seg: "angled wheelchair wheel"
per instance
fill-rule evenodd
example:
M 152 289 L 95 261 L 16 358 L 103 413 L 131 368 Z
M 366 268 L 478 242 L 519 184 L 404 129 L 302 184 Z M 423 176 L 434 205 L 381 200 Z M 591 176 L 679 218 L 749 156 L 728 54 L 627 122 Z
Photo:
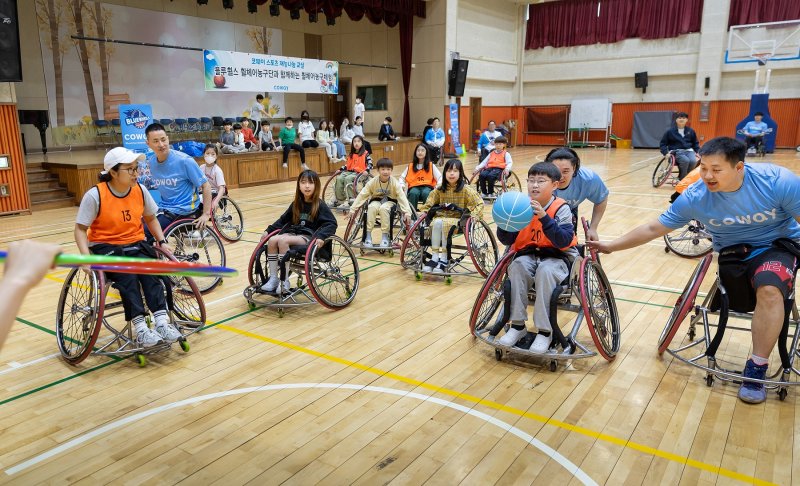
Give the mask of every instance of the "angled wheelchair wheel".
M 356 197 L 366 185 L 373 177 L 368 171 L 364 171 L 366 172 L 359 173 L 353 182 L 353 197 Z
M 686 285 L 682 293 L 678 298 L 666 324 L 659 338 L 658 347 L 658 354 L 661 355 L 668 348 L 680 325 L 692 308 L 703 280 L 713 259 L 713 255 L 707 254 L 698 264 Z
M 267 254 L 268 249 L 267 242 L 270 238 L 281 230 L 276 230 L 266 236 L 262 237 L 251 255 L 248 265 L 248 281 L 251 286 L 261 286 L 266 282 L 269 277 L 268 273 Z
M 470 218 L 467 224 L 467 228 L 465 232 L 469 254 L 477 270 L 483 277 L 487 277 L 497 263 L 498 257 L 497 243 L 491 229 L 485 221 Z
M 330 208 L 334 208 L 338 202 L 335 192 L 335 179 L 342 173 L 341 169 L 339 169 L 330 176 L 326 182 L 323 188 L 321 195 L 323 200 Z
M 496 183 L 495 191 L 500 193 L 509 192 L 519 192 L 523 191 L 522 183 L 517 175 L 513 172 L 511 172 L 508 177 L 503 176 L 497 181 L 500 185 L 499 189 Z
M 666 245 L 667 249 L 682 257 L 693 258 L 704 255 L 712 251 L 712 237 L 705 229 L 704 225 L 698 221 L 692 219 L 688 225 L 673 231 L 663 237 Z
M 580 269 L 579 284 L 582 309 L 592 338 L 600 355 L 608 361 L 613 361 L 620 348 L 620 330 L 619 317 L 610 283 L 598 262 L 589 257 L 582 260 Z
M 173 250 L 174 257 L 179 261 L 183 261 L 218 266 L 225 266 L 226 256 L 222 242 L 215 232 L 208 228 L 196 229 L 192 220 L 188 219 L 183 219 L 174 222 L 166 228 L 164 232 L 166 240 Z M 221 283 L 221 277 L 195 277 L 195 282 L 202 293 L 208 293 Z
M 241 210 L 235 202 L 227 196 L 223 196 L 213 211 L 212 216 L 212 220 L 215 228 L 220 237 L 229 242 L 235 242 L 240 240 L 243 234 L 243 218 Z
M 192 278 L 183 276 L 162 277 L 170 284 L 170 288 L 165 288 L 166 296 L 166 300 L 176 322 L 181 325 L 186 327 L 195 328 L 203 326 L 206 321 L 206 312 L 203 298 L 199 289 Z M 160 259 L 176 261 L 175 257 L 156 247 L 156 251 Z
M 652 185 L 657 188 L 662 186 L 667 181 L 671 174 L 675 161 L 673 154 L 669 153 L 664 155 L 657 165 L 653 173 L 652 180 Z
M 359 286 L 359 271 L 356 256 L 344 240 L 336 236 L 330 236 L 320 248 L 312 242 L 308 247 L 305 258 L 305 276 L 310 289 L 315 299 L 325 307 L 335 310 L 349 305 L 355 297 Z
M 483 284 L 471 311 L 469 324 L 472 335 L 477 337 L 488 325 L 494 325 L 494 320 L 498 310 L 501 310 L 504 300 L 504 294 L 503 289 L 504 283 L 507 279 L 507 269 L 513 260 L 514 256 L 513 252 L 509 252 L 500 261 Z
M 59 298 L 56 316 L 56 334 L 59 349 L 63 358 L 70 364 L 77 365 L 90 354 L 97 339 L 102 323 L 105 304 L 105 279 L 103 273 L 92 271 L 90 275 L 80 269 L 71 269 L 64 283 Z
M 425 220 L 425 214 L 420 214 L 403 240 L 400 252 L 400 262 L 402 267 L 408 269 L 414 269 L 421 268 L 421 261 L 424 251 L 420 243 L 420 231 Z
M 353 214 L 348 223 L 345 232 L 344 239 L 349 245 L 358 244 L 362 243 L 362 239 L 365 222 L 366 210 L 366 204 L 358 208 L 357 212 Z

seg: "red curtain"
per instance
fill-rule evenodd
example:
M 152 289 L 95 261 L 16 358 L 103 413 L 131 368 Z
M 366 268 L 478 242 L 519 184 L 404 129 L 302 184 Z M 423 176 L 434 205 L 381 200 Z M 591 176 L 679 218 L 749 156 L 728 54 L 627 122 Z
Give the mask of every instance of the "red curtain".
M 309 13 L 322 11 L 328 18 L 335 18 L 340 16 L 343 10 L 352 21 L 359 21 L 366 16 L 369 21 L 375 24 L 385 23 L 389 28 L 397 25 L 401 18 L 415 15 L 425 19 L 426 11 L 425 2 L 421 0 L 318 0 L 314 1 L 294 0 L 282 0 L 281 5 L 285 10 L 302 9 Z
M 731 0 L 728 26 L 782 21 L 791 20 L 800 20 L 800 1 L 796 0 Z
M 413 40 L 413 21 L 414 17 L 411 15 L 405 15 L 400 18 L 399 26 L 401 65 L 404 95 L 403 117 L 402 130 L 401 132 L 402 136 L 410 136 L 410 111 L 408 93 L 409 93 Z
M 526 34 L 526 49 L 538 49 L 546 46 L 563 47 L 617 42 L 629 38 L 657 39 L 674 37 L 693 32 L 699 32 L 702 20 L 703 0 L 576 0 L 530 5 L 529 10 L 529 17 Z

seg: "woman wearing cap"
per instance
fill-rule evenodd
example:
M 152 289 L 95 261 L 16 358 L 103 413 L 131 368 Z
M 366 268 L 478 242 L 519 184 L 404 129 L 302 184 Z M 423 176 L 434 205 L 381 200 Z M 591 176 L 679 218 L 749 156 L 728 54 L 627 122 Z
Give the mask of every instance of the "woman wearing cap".
M 143 220 L 160 245 L 167 243 L 156 215 L 158 207 L 150 194 L 137 180 L 139 164 L 145 157 L 120 146 L 108 151 L 104 159 L 104 171 L 100 172 L 99 183 L 84 194 L 79 208 L 74 232 L 75 240 L 81 254 L 95 254 L 155 258 L 154 249 L 145 242 Z M 169 322 L 163 288 L 158 277 L 147 275 L 107 273 L 107 277 L 115 282 L 122 299 L 126 320 L 132 323 L 137 336 L 137 342 L 143 347 L 151 347 L 164 341 L 172 343 L 181 337 L 180 332 Z M 155 331 L 149 329 L 145 321 L 145 300 L 155 320 Z

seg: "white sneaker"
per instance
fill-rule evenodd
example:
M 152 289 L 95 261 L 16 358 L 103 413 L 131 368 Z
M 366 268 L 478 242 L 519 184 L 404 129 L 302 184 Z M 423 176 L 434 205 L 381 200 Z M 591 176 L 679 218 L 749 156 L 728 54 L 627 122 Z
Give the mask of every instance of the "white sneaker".
M 167 324 L 165 325 L 157 325 L 155 328 L 156 333 L 162 337 L 164 341 L 171 343 L 175 342 L 183 336 L 172 324 Z
M 307 171 L 311 169 L 305 164 L 302 164 L 301 167 L 303 171 Z
M 277 290 L 280 283 L 280 280 L 277 275 L 270 276 L 265 284 L 261 286 L 261 290 L 269 293 L 273 293 Z
M 448 270 L 448 262 L 444 261 L 439 261 L 437 265 L 433 270 L 433 273 L 438 273 L 436 274 L 442 273 L 446 273 Z
M 137 331 L 136 340 L 137 344 L 144 348 L 152 347 L 162 343 L 162 339 L 160 335 L 151 329 L 147 327 Z
M 431 272 L 436 268 L 438 268 L 438 260 L 429 260 L 422 268 L 423 271 L 427 272 Z
M 373 243 L 371 237 L 372 236 L 368 234 L 364 240 L 363 245 L 363 246 L 368 247 L 373 247 Z
M 512 327 L 496 342 L 500 345 L 509 347 L 513 346 L 521 339 L 527 334 L 527 330 L 524 328 L 520 330 Z
M 550 347 L 552 340 L 552 336 L 544 336 L 538 333 L 536 337 L 529 349 L 531 352 L 536 353 L 542 354 L 547 353 Z
M 338 208 L 343 211 L 351 209 L 350 208 L 350 204 L 346 202 L 343 202 Z
M 289 293 L 291 290 L 291 280 L 292 279 L 288 278 L 282 282 L 282 289 L 284 293 Z
M 391 244 L 388 235 L 383 235 L 381 240 L 381 244 L 380 245 L 385 248 L 390 246 Z

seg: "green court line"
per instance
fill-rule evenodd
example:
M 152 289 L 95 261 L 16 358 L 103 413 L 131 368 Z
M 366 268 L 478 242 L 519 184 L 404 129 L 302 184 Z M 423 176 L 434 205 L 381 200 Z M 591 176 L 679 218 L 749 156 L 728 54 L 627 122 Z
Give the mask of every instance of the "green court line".
M 56 332 L 50 329 L 45 327 L 26 320 L 22 318 L 16 316 L 15 320 L 21 323 L 55 336 L 57 335 Z

